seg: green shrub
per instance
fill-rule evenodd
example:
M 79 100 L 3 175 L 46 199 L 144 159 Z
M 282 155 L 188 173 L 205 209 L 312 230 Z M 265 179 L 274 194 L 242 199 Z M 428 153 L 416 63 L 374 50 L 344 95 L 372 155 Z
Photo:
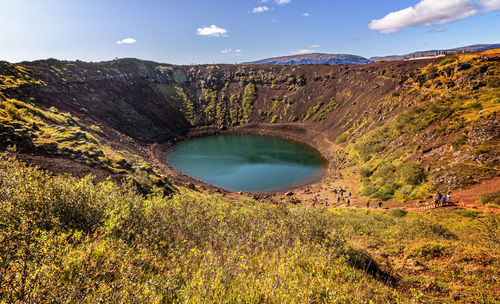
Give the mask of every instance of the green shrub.
M 371 176 L 373 174 L 373 170 L 372 170 L 368 167 L 361 167 L 360 170 L 360 175 L 362 178 L 366 178 Z
M 373 177 L 374 179 L 378 179 L 379 178 L 385 180 L 383 181 L 390 180 L 394 180 L 394 174 L 396 170 L 396 167 L 390 163 L 386 162 L 382 162 L 376 169 L 373 173 Z
M 438 69 L 438 67 L 433 65 L 432 65 L 428 67 L 426 71 L 427 74 L 433 74 L 437 73 Z
M 383 200 L 389 200 L 393 197 L 395 192 L 399 187 L 399 185 L 393 182 L 387 182 L 382 185 L 382 186 L 378 188 L 377 192 L 371 195 L 372 197 L 377 198 Z
M 455 149 L 456 150 L 457 150 L 462 146 L 468 141 L 468 136 L 469 135 L 465 134 L 463 135 L 462 135 L 453 141 L 452 144 Z
M 321 101 L 314 106 L 308 109 L 308 110 L 304 119 L 304 121 L 305 121 L 312 117 L 312 115 L 316 114 L 323 104 L 323 102 Z
M 336 144 L 340 144 L 346 142 L 349 135 L 349 133 L 348 132 L 344 132 L 344 133 L 337 137 L 336 140 Z
M 493 76 L 488 79 L 487 86 L 491 88 L 500 88 L 500 76 Z
M 485 206 L 489 208 L 493 208 L 500 209 L 500 204 L 490 203 L 486 204 Z
M 425 170 L 419 165 L 414 163 L 409 162 L 405 162 L 402 166 L 399 167 L 397 172 L 403 182 L 407 184 L 414 185 L 419 185 L 425 180 L 426 176 Z
M 405 217 L 408 213 L 408 211 L 401 209 L 397 208 L 389 211 L 389 214 L 394 217 Z
M 317 115 L 315 116 L 313 120 L 316 121 L 321 121 L 325 119 L 327 115 L 327 114 L 332 112 L 339 106 L 333 98 L 329 104 L 319 111 Z
M 274 100 L 273 105 L 271 111 L 273 110 L 279 105 L 280 101 L 281 100 L 278 99 Z
M 443 66 L 454 62 L 458 59 L 451 57 L 449 58 L 447 58 L 443 60 L 439 63 L 439 66 Z
M 484 204 L 482 205 L 491 204 L 500 205 L 500 191 L 498 191 L 494 192 L 485 194 L 482 195 L 479 201 L 479 203 Z
M 362 160 L 366 162 L 367 161 L 374 157 L 376 153 L 378 153 L 384 150 L 386 148 L 383 144 L 382 140 L 373 138 L 371 138 L 366 141 L 363 142 L 357 146 L 357 149 Z
M 455 211 L 458 216 L 472 218 L 476 218 L 483 213 L 481 212 L 483 211 L 476 210 L 467 209 L 463 210 L 457 210 Z
M 243 100 L 242 104 L 243 110 L 243 119 L 247 122 L 249 121 L 249 117 L 251 112 L 252 112 L 256 98 L 256 89 L 254 84 L 250 83 L 245 87 L 243 95 Z
M 378 188 L 371 184 L 366 184 L 363 188 L 363 195 L 366 196 L 372 196 L 374 194 L 378 192 Z
M 28 114 L 26 110 L 17 108 L 15 105 L 9 102 L 5 102 L 3 105 L 3 108 L 5 111 L 12 119 L 20 121 L 27 121 L 28 119 Z
M 404 233 L 411 237 L 416 238 L 423 236 L 427 238 L 434 238 L 449 239 L 447 240 L 453 239 L 457 239 L 457 235 L 452 232 L 446 227 L 439 223 L 428 220 L 426 219 L 419 218 L 415 219 L 412 219 L 405 228 L 406 230 Z
M 409 254 L 410 257 L 416 257 L 421 258 L 425 260 L 428 260 L 434 258 L 440 257 L 446 254 L 446 247 L 438 243 L 427 243 L 429 244 L 424 244 L 413 248 Z

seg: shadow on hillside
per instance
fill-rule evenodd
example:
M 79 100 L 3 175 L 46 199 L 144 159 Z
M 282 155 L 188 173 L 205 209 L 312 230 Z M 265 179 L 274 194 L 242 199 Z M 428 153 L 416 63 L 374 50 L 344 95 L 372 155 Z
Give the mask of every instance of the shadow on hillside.
M 391 286 L 395 286 L 399 280 L 388 272 L 381 269 L 378 263 L 367 253 L 363 251 L 351 248 L 347 250 L 346 255 L 348 259 L 348 262 L 351 266 L 363 271 L 375 278 L 375 279 L 384 283 Z

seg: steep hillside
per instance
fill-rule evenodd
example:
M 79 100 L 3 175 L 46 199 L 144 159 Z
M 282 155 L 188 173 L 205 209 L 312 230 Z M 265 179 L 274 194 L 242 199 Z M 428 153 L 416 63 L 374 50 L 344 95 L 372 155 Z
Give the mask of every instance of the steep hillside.
M 269 58 L 246 63 L 249 64 L 254 64 L 277 65 L 293 65 L 316 64 L 342 64 L 346 65 L 367 64 L 374 62 L 361 56 L 346 54 L 332 54 L 314 53 L 306 54 L 286 56 Z
M 231 65 L 174 66 L 132 59 L 95 63 L 48 60 L 15 64 L 0 62 L 0 150 L 0 193 L 0 302 L 62 303 L 75 302 L 173 303 L 226 302 L 271 303 L 495 303 L 499 297 L 499 227 L 500 95 L 500 72 L 499 49 L 481 53 L 454 55 L 441 59 L 348 66 L 307 65 L 303 66 Z M 164 163 L 164 150 L 188 137 L 221 133 L 267 134 L 302 141 L 317 148 L 330 163 L 322 182 L 284 194 L 238 194 L 211 187 L 172 170 Z M 436 191 L 452 191 L 452 196 L 474 190 L 482 211 L 456 206 L 422 212 L 416 209 Z M 336 196 L 339 186 L 354 192 L 350 208 Z M 371 200 L 383 200 L 383 208 L 358 209 Z M 309 209 L 310 198 L 318 196 L 322 204 Z
M 299 139 L 305 135 L 312 138 L 306 141 L 317 148 L 330 160 L 334 175 L 348 166 L 361 169 L 360 188 L 364 196 L 382 199 L 414 200 L 423 198 L 435 189 L 454 190 L 467 187 L 498 175 L 498 95 L 499 63 L 489 50 L 489 55 L 471 54 L 449 56 L 444 59 L 351 66 L 297 66 L 226 65 L 174 66 L 129 59 L 98 63 L 66 62 L 51 60 L 14 65 L 3 62 L 1 72 L 3 78 L 2 97 L 19 107 L 40 107 L 46 110 L 68 112 L 86 125 L 97 125 L 105 132 L 90 132 L 101 141 L 116 145 L 116 136 L 127 136 L 132 143 L 126 148 L 146 161 L 150 157 L 143 143 L 171 143 L 192 133 L 229 132 L 267 132 L 275 135 Z M 426 169 L 414 182 L 394 170 L 401 165 L 408 166 L 410 171 Z M 30 138 L 21 139 L 20 149 L 27 141 L 42 142 L 47 139 L 46 132 L 30 131 Z M 390 163 L 387 175 L 380 175 L 377 170 L 381 170 Z M 3 132 L 5 138 L 13 133 Z M 351 143 L 344 149 L 344 141 Z M 381 183 L 380 178 L 392 184 Z

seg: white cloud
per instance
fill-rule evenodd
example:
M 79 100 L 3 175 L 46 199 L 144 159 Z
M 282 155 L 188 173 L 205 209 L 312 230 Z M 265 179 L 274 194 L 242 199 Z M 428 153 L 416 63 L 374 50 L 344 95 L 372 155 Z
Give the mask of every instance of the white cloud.
M 138 41 L 132 38 L 124 38 L 124 39 L 116 41 L 116 43 L 121 45 L 122 44 L 132 44 L 137 42 Z
M 252 13 L 256 14 L 257 13 L 262 13 L 268 11 L 269 11 L 269 7 L 265 6 L 261 6 L 253 8 Z
M 290 54 L 294 54 L 296 55 L 312 53 L 316 52 L 316 50 L 312 49 L 297 49 L 297 50 L 290 52 Z
M 226 54 L 233 53 L 233 50 L 231 49 L 225 48 L 227 49 L 222 50 L 221 52 L 222 54 Z M 235 56 L 241 56 L 242 50 L 240 49 L 235 49 L 234 52 Z
M 372 20 L 368 27 L 371 30 L 375 30 L 382 34 L 388 34 L 398 32 L 404 27 L 420 25 L 422 24 L 429 26 L 448 23 L 478 14 L 479 5 L 468 0 L 423 0 L 416 5 L 395 12 L 391 12 L 381 19 L 376 20 Z M 483 0 L 483 2 L 500 2 L 497 0 Z
M 212 26 L 199 28 L 197 30 L 197 35 L 203 36 L 220 37 L 227 37 L 228 30 L 221 28 L 215 25 L 210 25 Z
M 275 3 L 279 5 L 285 5 L 291 3 L 291 0 L 275 0 Z
M 302 49 L 298 49 L 294 51 L 290 52 L 290 54 L 298 55 L 301 54 L 306 54 L 311 53 L 318 52 L 318 50 L 321 46 L 318 44 L 315 44 L 311 45 L 306 48 Z
M 483 8 L 483 12 L 490 12 L 498 10 L 500 10 L 500 0 L 481 0 L 480 3 L 484 6 Z
M 302 16 L 307 17 L 311 16 L 310 13 L 307 12 L 302 15 Z

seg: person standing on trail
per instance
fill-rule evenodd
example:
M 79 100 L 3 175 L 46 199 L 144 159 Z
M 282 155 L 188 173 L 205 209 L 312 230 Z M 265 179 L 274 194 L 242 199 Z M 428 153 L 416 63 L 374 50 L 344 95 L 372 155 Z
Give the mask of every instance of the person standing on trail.
M 347 203 L 347 207 L 351 206 L 350 205 L 350 198 L 348 198 Z
M 366 205 L 368 209 L 370 206 L 370 201 L 367 201 Z
M 379 205 L 379 208 L 382 208 L 382 201 L 380 201 L 378 205 Z
M 435 198 L 434 203 L 438 204 L 440 203 L 442 198 L 442 195 L 439 191 L 437 194 L 436 200 Z
M 340 196 L 338 196 L 337 204 L 340 204 Z
M 316 200 L 313 200 L 313 208 L 315 208 L 316 204 Z
M 448 204 L 451 203 L 451 198 L 450 194 L 452 193 L 448 193 L 447 196 L 447 200 Z
M 446 203 L 446 197 L 447 196 L 443 195 L 442 200 L 442 205 L 445 205 Z
M 348 195 L 349 197 L 350 199 L 351 197 L 351 193 L 350 191 Z
M 325 200 L 325 206 L 328 206 L 328 202 L 329 201 Z

